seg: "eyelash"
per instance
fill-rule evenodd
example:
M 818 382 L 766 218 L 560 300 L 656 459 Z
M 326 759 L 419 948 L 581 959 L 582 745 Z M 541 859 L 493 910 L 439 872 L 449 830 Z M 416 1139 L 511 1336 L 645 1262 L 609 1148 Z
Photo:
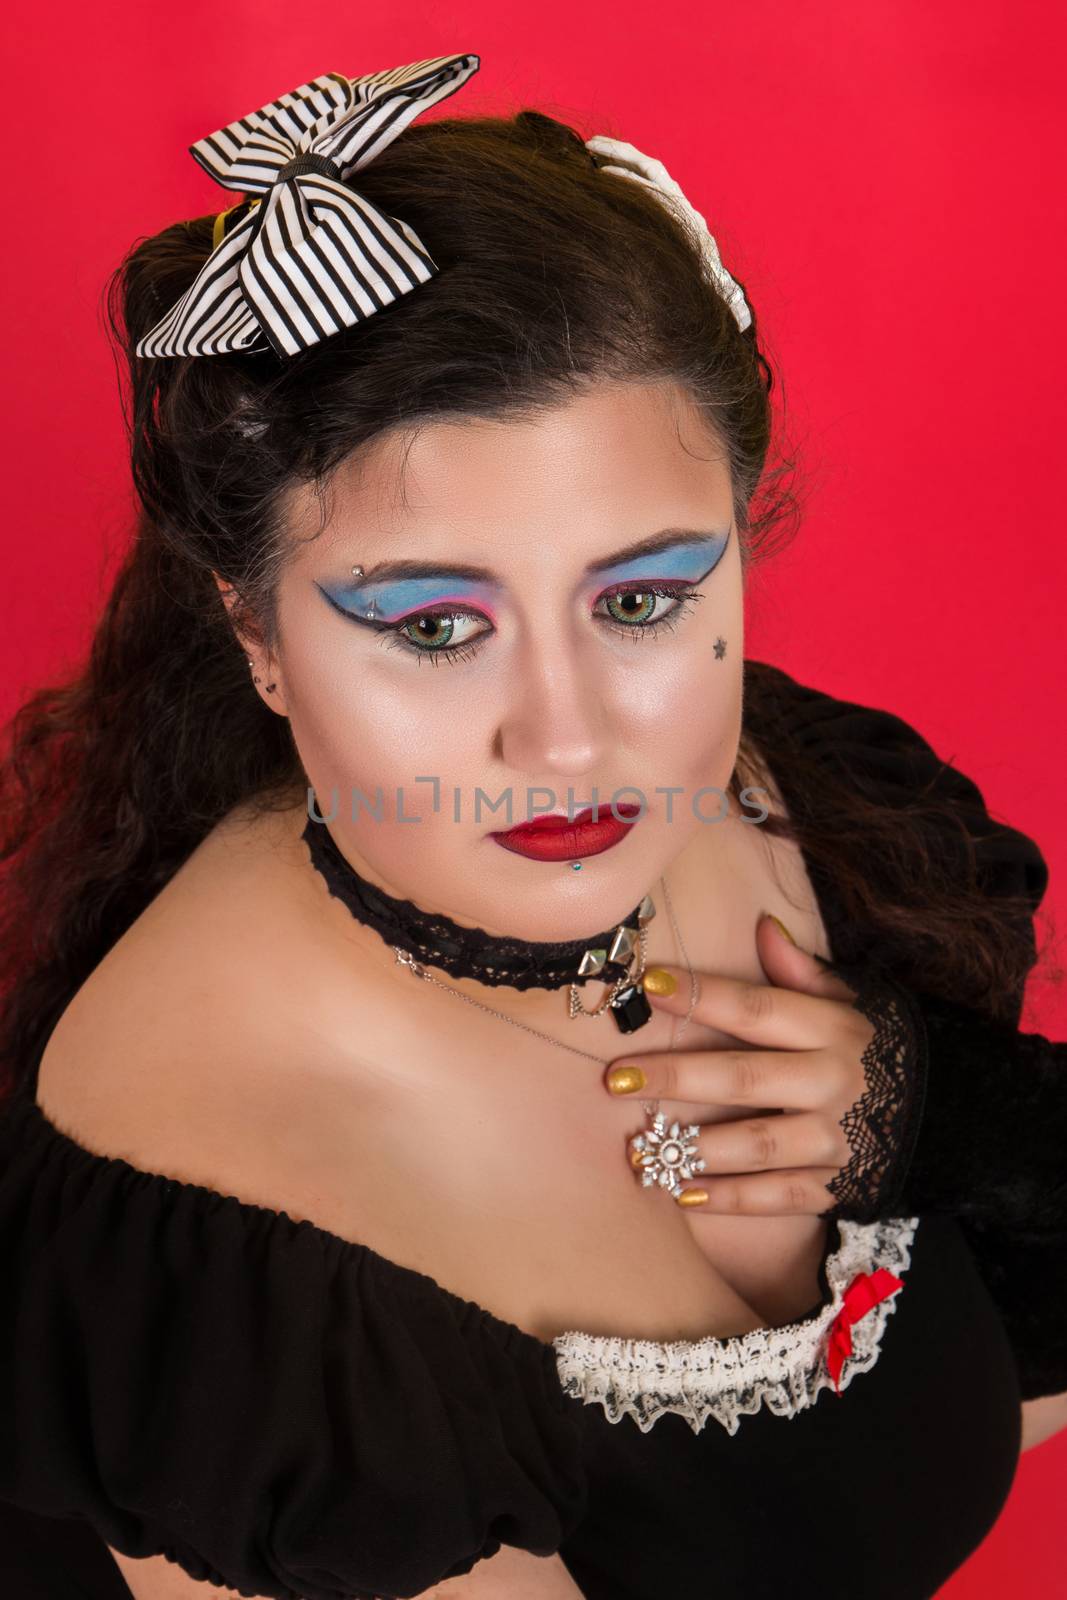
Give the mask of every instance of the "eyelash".
M 704 598 L 703 593 L 678 582 L 663 581 L 626 585 L 605 592 L 598 597 L 598 602 L 611 598 L 620 598 L 631 594 L 650 595 L 678 600 L 679 604 L 664 616 L 647 623 L 626 625 L 617 623 L 609 618 L 600 617 L 612 631 L 635 642 L 659 634 L 662 629 L 673 629 L 692 609 L 691 602 Z M 476 640 L 456 646 L 420 647 L 404 637 L 403 629 L 427 617 L 436 621 L 480 614 L 461 610 L 438 611 L 428 610 L 411 615 L 401 624 L 383 630 L 382 644 L 416 657 L 420 666 L 424 658 L 429 657 L 435 667 L 442 660 L 450 663 L 473 659 L 489 633 L 484 633 Z

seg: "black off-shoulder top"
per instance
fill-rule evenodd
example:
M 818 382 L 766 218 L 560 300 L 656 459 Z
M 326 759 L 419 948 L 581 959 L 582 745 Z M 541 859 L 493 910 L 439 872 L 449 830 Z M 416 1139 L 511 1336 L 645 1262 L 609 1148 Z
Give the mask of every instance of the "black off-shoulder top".
M 746 1600 L 785 1595 L 930 1597 L 986 1535 L 1006 1500 L 1018 1461 L 1021 1397 L 1067 1389 L 1067 1090 L 1061 1045 L 927 999 L 929 1089 L 913 1160 L 890 1214 L 867 1223 L 832 1220 L 819 1276 L 820 1302 L 789 1326 L 673 1344 L 570 1332 L 547 1344 L 415 1271 L 305 1221 L 86 1150 L 51 1124 L 37 1104 L 32 1072 L 0 1115 L 0 1593 L 24 1600 L 129 1600 L 106 1543 L 134 1558 L 163 1554 L 192 1578 L 275 1600 L 401 1600 L 468 1571 L 507 1544 L 561 1559 L 588 1600 L 656 1600 L 677 1590 Z M 973 822 L 993 894 L 1022 889 L 1038 907 L 1048 876 L 1039 848 L 1018 831 L 992 823 L 976 787 L 892 714 L 834 699 L 763 663 L 746 663 L 802 739 L 896 804 L 920 781 L 944 784 Z M 836 915 L 833 885 L 812 874 L 834 956 L 863 957 L 863 938 Z M 789 805 L 789 774 L 774 772 Z

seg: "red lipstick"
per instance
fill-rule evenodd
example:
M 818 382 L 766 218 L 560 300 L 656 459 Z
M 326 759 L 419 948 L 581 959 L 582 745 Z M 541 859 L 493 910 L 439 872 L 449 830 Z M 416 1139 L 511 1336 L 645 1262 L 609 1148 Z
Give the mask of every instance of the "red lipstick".
M 504 832 L 494 832 L 488 835 L 504 848 L 536 860 L 563 861 L 598 854 L 611 848 L 623 839 L 642 812 L 638 804 L 617 804 L 615 810 L 623 820 L 618 820 L 609 803 L 599 807 L 600 817 L 594 822 L 592 806 L 576 814 L 573 821 L 564 816 L 539 817 Z

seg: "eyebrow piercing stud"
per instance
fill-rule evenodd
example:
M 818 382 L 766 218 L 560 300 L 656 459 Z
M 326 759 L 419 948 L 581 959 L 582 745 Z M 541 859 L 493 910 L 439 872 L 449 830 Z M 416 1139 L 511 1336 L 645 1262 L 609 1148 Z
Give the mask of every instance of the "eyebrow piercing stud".
M 372 599 L 364 614 L 368 618 L 374 618 L 377 614 L 377 606 L 376 601 Z M 351 568 L 351 574 L 355 577 L 364 577 L 364 568 L 360 565 L 353 565 Z

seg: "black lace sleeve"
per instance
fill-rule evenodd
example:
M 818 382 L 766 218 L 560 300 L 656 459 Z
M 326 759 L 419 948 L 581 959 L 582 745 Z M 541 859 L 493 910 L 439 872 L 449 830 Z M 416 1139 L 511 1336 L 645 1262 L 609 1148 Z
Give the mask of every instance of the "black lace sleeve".
M 943 998 L 918 995 L 913 1000 L 924 1029 L 921 1045 L 930 1062 L 920 1134 L 895 1206 L 910 1213 L 948 1212 L 959 1220 L 1012 1342 L 1024 1399 L 1067 1392 L 1067 1043 L 1020 1031 Z
M 1067 1392 L 1067 1044 L 996 1022 L 964 1005 L 907 990 L 883 976 L 836 967 L 835 971 L 859 988 L 856 1005 L 876 1026 L 865 1056 L 866 1091 L 842 1120 L 854 1154 L 829 1187 L 837 1203 L 823 1215 L 867 1222 L 892 1215 L 946 1214 L 957 1218 L 1003 1322 L 1014 1352 L 1023 1400 Z
M 849 959 L 825 964 L 857 990 L 856 1005 L 876 1028 L 865 1057 L 866 1090 L 843 1120 L 853 1154 L 829 1188 L 836 1202 L 827 1214 L 865 1221 L 896 1215 L 948 1214 L 958 1220 L 1011 1340 L 1024 1400 L 1067 1391 L 1067 1044 L 1019 1030 L 1026 984 L 1013 996 L 1013 1021 L 995 1021 L 979 1009 L 903 984 L 892 952 L 873 950 L 849 929 L 829 928 L 834 945 L 848 946 Z M 991 898 L 1020 895 L 1029 906 L 1025 927 L 1036 962 L 1035 917 L 1048 886 L 1049 870 L 1038 844 L 1021 831 L 992 818 L 978 784 L 938 754 L 909 723 L 889 712 L 837 699 L 770 669 L 803 744 L 848 767 L 867 790 L 896 805 L 917 787 L 950 797 L 973 848 L 980 881 Z M 944 849 L 960 849 L 959 835 L 946 833 Z M 836 905 L 830 884 L 826 903 Z
M 925 1030 L 913 996 L 876 967 L 837 964 L 830 968 L 856 990 L 855 1006 L 875 1028 L 862 1060 L 865 1071 L 865 1091 L 841 1120 L 852 1155 L 828 1187 L 836 1202 L 823 1216 L 866 1223 L 902 1212 L 901 1192 L 912 1161 L 925 1114 L 928 1066 Z

